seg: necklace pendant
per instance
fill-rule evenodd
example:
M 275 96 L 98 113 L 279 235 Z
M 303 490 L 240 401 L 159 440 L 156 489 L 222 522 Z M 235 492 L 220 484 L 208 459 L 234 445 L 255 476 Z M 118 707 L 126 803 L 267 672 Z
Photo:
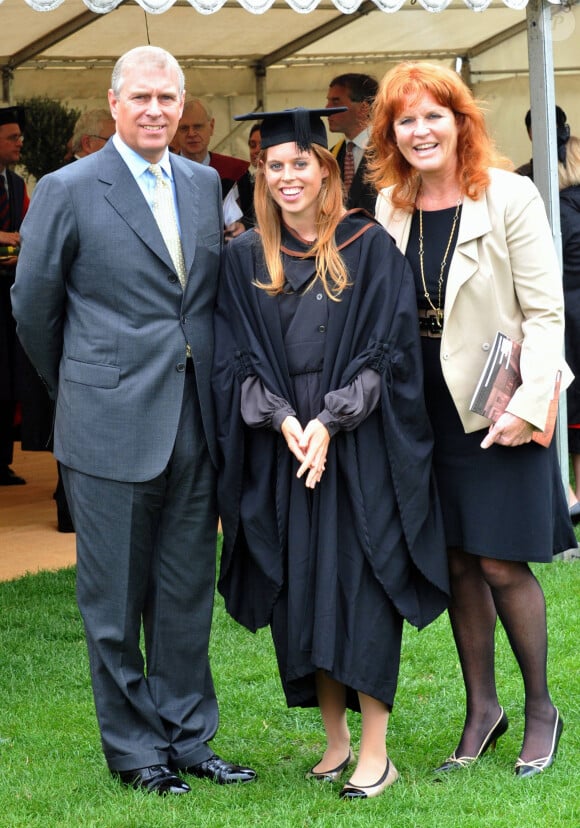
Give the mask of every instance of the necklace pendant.
M 443 325 L 443 313 L 442 309 L 438 307 L 437 309 L 436 307 L 436 319 L 439 329 L 442 329 Z

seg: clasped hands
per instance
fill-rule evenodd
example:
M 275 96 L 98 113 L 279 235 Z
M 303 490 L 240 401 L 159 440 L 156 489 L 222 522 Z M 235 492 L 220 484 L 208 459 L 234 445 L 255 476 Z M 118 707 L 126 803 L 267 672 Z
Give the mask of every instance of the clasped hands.
M 493 444 L 497 444 L 506 447 L 513 447 L 530 442 L 532 438 L 533 426 L 527 421 L 508 412 L 504 412 L 495 423 L 491 425 L 488 433 L 480 444 L 481 448 L 486 449 Z
M 296 417 L 289 416 L 284 419 L 281 427 L 281 431 L 291 452 L 301 464 L 297 473 L 297 478 L 302 478 L 306 472 L 305 487 L 313 489 L 320 480 L 325 469 L 327 452 L 330 439 L 330 434 L 324 425 L 317 419 L 311 420 L 304 429 Z
M 330 439 L 329 430 L 317 419 L 311 420 L 303 430 L 296 417 L 289 416 L 282 422 L 281 431 L 290 450 L 301 464 L 296 476 L 300 479 L 308 471 L 305 482 L 306 487 L 313 489 L 320 480 L 325 469 L 327 452 Z M 495 444 L 507 447 L 513 447 L 530 442 L 532 438 L 533 427 L 529 422 L 505 411 L 490 428 L 488 433 L 481 443 L 481 448 L 485 449 Z

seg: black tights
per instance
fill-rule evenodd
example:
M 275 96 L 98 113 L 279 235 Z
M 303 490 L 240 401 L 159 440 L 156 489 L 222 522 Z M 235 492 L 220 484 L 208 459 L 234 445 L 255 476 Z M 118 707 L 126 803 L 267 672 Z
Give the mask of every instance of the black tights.
M 456 752 L 456 756 L 475 756 L 485 737 L 499 717 L 500 710 L 495 683 L 494 638 L 496 619 L 500 618 L 521 671 L 525 690 L 525 734 L 520 756 L 527 761 L 549 754 L 556 714 L 547 687 L 547 635 L 545 601 L 542 589 L 527 563 L 495 560 L 470 555 L 457 548 L 448 549 L 452 592 L 449 614 L 462 669 L 466 690 L 466 719 L 462 736 Z

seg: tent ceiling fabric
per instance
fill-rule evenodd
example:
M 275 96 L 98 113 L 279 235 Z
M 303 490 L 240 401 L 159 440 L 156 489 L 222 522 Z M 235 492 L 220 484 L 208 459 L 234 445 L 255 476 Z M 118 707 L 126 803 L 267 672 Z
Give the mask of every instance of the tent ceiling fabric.
M 288 0 L 139 0 L 131 3 L 120 0 L 26 0 L 0 0 L 0 69 L 10 70 L 45 68 L 109 67 L 127 49 L 150 41 L 171 51 L 185 67 L 224 69 L 257 66 L 322 65 L 395 60 L 405 57 L 450 59 L 456 55 L 468 55 L 514 29 L 525 30 L 525 0 L 419 0 L 422 4 L 401 0 L 349 0 Z M 425 7 L 431 11 L 446 9 L 442 14 L 425 14 Z M 473 9 L 485 10 L 485 14 L 474 15 Z M 345 7 L 352 11 L 348 15 L 340 10 Z M 35 10 L 51 11 L 46 15 Z M 398 14 L 381 14 L 388 10 Z
M 461 0 L 452 0 L 441 14 L 428 13 L 419 3 L 406 0 L 395 14 L 383 13 L 372 0 L 364 0 L 352 14 L 342 14 L 331 0 L 319 0 L 310 14 L 298 14 L 283 0 L 275 0 L 263 15 L 250 14 L 237 0 L 227 0 L 215 14 L 199 14 L 187 0 L 177 0 L 165 13 L 149 14 L 134 0 L 125 0 L 108 13 L 95 14 L 80 0 L 65 0 L 47 13 L 35 11 L 23 0 L 0 0 L 0 100 L 5 104 L 39 95 L 57 98 L 82 111 L 106 105 L 113 63 L 128 49 L 150 42 L 172 52 L 185 70 L 187 94 L 201 96 L 211 104 L 216 120 L 213 149 L 243 156 L 246 151 L 244 132 L 235 133 L 231 126 L 233 115 L 261 106 L 280 109 L 296 105 L 321 106 L 325 101 L 329 78 L 346 71 L 368 72 L 379 77 L 401 59 L 432 60 L 456 67 L 458 58 L 477 96 L 486 101 L 490 126 L 501 149 L 519 164 L 529 158 L 529 140 L 522 126 L 523 115 L 530 105 L 527 19 L 530 7 L 511 9 L 501 0 L 493 0 L 481 14 L 473 11 Z M 577 135 L 580 128 L 580 99 L 577 93 L 580 70 L 580 5 L 578 0 L 566 5 L 551 5 L 557 97 Z

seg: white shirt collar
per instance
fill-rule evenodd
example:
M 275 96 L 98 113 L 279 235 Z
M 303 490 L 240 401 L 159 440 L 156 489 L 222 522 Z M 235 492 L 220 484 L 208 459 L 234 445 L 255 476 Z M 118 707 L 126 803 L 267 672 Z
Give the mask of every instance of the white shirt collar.
M 202 165 L 209 166 L 211 161 L 210 152 L 208 151 L 204 159 L 200 162 L 195 162 L 197 163 L 201 163 Z M 181 154 L 184 158 L 185 157 L 181 151 L 180 156 Z
M 141 156 L 124 142 L 117 133 L 114 133 L 112 140 L 115 147 L 129 168 L 134 178 L 137 179 L 149 168 L 151 162 Z M 162 158 L 157 162 L 168 177 L 172 180 L 173 178 L 168 148 L 166 148 Z
M 368 144 L 370 136 L 370 132 L 369 128 L 366 128 L 356 136 L 351 139 L 344 138 L 347 143 L 350 139 L 358 149 L 365 150 Z

